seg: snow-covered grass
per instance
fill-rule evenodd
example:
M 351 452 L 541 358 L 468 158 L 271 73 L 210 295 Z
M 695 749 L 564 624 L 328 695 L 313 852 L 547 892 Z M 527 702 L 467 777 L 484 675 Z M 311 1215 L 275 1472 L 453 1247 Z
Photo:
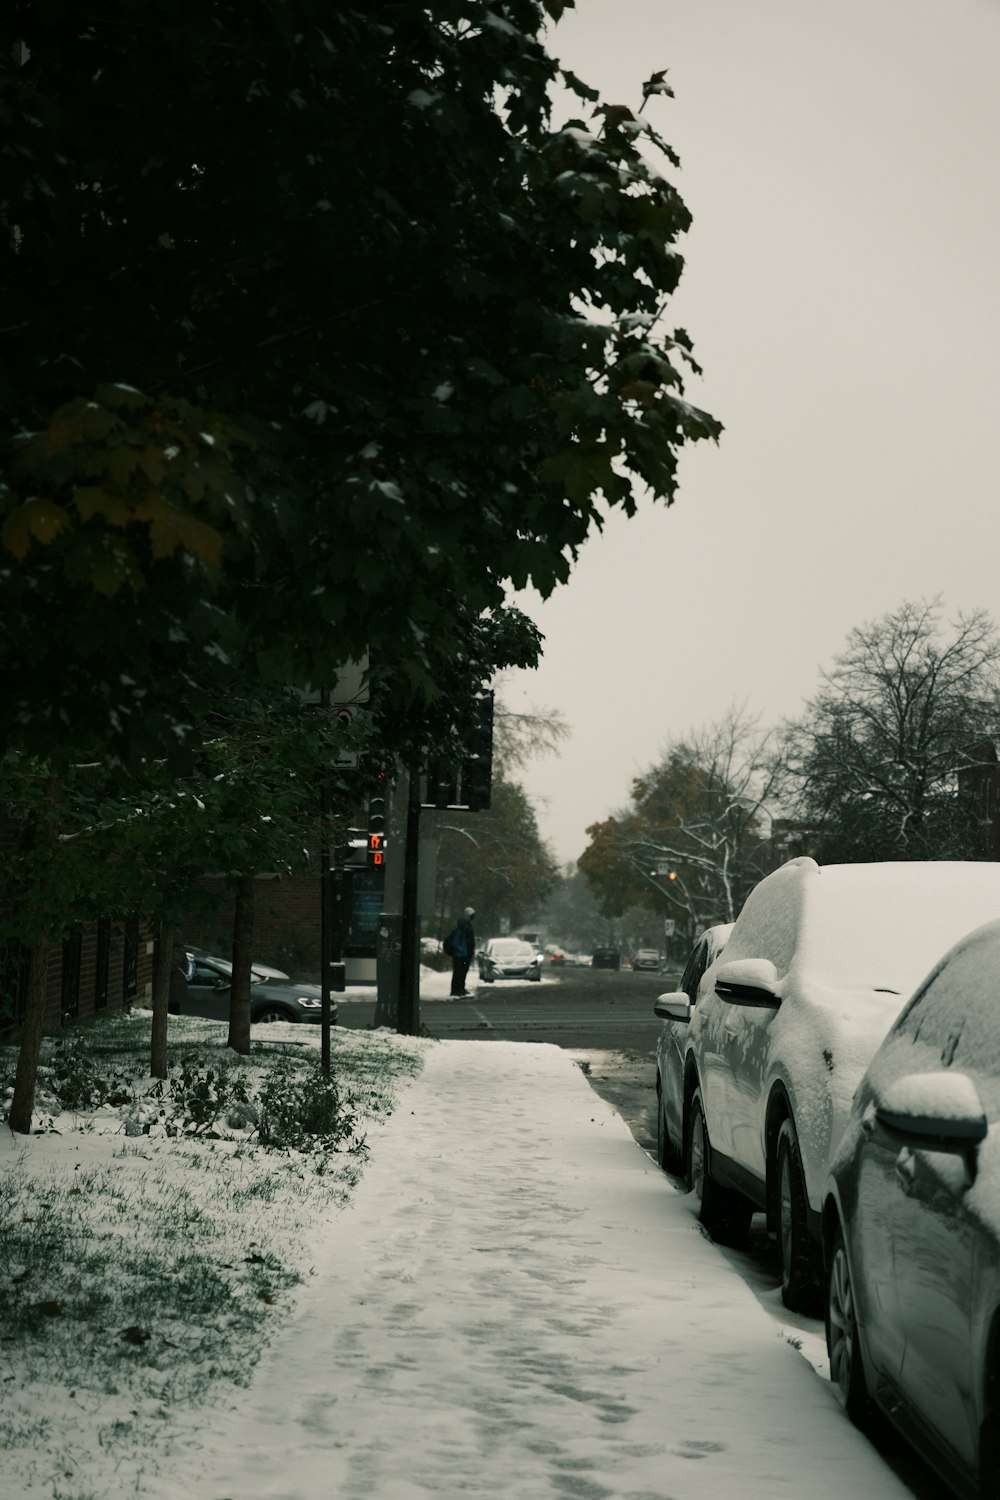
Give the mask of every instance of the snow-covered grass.
M 86 1500 L 91 1492 L 74 1481 L 101 1457 L 115 1459 L 157 1442 L 177 1412 L 201 1404 L 219 1384 L 246 1385 L 263 1347 L 290 1310 L 293 1289 L 311 1276 L 311 1263 L 301 1248 L 318 1216 L 347 1200 L 365 1163 L 365 1127 L 390 1113 L 396 1081 L 419 1070 L 427 1044 L 380 1032 L 333 1030 L 329 1080 L 319 1068 L 319 1029 L 280 1025 L 256 1028 L 251 1056 L 240 1059 L 225 1046 L 225 1027 L 213 1022 L 171 1017 L 169 1080 L 148 1078 L 150 1016 L 141 1013 L 111 1018 L 45 1043 L 32 1137 L 3 1130 L 0 1176 L 0 1296 L 4 1372 L 0 1413 L 0 1493 L 52 1495 L 53 1500 Z M 8 1104 L 15 1049 L 1 1049 L 0 1100 Z M 18 1478 L 9 1489 L 1 1477 L 11 1465 Z

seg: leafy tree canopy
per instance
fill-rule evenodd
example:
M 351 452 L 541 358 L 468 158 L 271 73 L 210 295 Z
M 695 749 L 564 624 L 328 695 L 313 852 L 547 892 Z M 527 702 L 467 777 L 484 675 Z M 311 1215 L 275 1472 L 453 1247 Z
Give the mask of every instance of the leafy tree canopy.
M 46 0 L 20 0 L 0 21 L 0 198 L 6 243 L 0 278 L 5 313 L 0 381 L 0 583 L 6 600 L 0 654 L 8 742 L 32 750 L 168 755 L 185 736 L 177 686 L 235 656 L 260 681 L 316 683 L 367 649 L 392 677 L 398 706 L 447 693 L 447 667 L 468 655 L 468 623 L 490 610 L 500 620 L 508 586 L 553 590 L 607 504 L 633 512 L 640 491 L 672 501 L 680 447 L 720 431 L 717 421 L 684 401 L 682 371 L 693 363 L 688 335 L 656 327 L 683 265 L 675 244 L 690 220 L 680 196 L 643 152 L 677 160 L 641 110 L 605 104 L 549 56 L 541 35 L 563 0 L 391 0 L 377 7 L 331 6 L 318 0 Z M 576 94 L 580 117 L 554 129 L 549 96 L 561 84 Z M 538 649 L 519 619 L 512 660 Z M 646 82 L 641 105 L 670 91 L 661 73 Z

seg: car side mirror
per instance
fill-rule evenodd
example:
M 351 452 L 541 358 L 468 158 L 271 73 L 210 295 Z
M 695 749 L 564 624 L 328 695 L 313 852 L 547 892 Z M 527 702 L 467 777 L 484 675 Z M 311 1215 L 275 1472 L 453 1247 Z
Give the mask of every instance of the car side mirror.
M 961 1154 L 983 1141 L 988 1134 L 988 1122 L 975 1088 L 968 1076 L 945 1069 L 931 1073 L 908 1075 L 896 1079 L 883 1091 L 875 1107 L 875 1116 L 880 1126 L 903 1145 L 918 1149 Z
M 715 971 L 715 992 L 722 999 L 731 1003 L 772 1008 L 777 1008 L 781 1002 L 781 986 L 774 963 L 765 959 L 737 959 L 721 963 Z
M 654 1014 L 665 1020 L 674 1020 L 684 1022 L 690 1021 L 693 1008 L 689 997 L 685 991 L 675 991 L 666 993 L 658 997 L 654 1004 Z

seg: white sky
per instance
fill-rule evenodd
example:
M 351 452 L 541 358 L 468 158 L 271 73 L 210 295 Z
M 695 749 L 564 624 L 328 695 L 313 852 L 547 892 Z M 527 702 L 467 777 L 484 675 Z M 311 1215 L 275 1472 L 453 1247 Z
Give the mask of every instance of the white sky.
M 642 80 L 663 67 L 678 97 L 652 102 L 647 111 L 683 160 L 676 181 L 695 219 L 682 248 L 688 265 L 665 325 L 687 327 L 706 376 L 687 391 L 726 425 L 720 445 L 700 445 L 682 459 L 680 496 L 672 509 L 650 505 L 633 521 L 616 518 L 586 546 L 569 585 L 544 604 L 531 594 L 519 599 L 547 636 L 540 671 L 512 674 L 505 695 L 512 709 L 532 704 L 560 709 L 574 733 L 561 756 L 529 766 L 525 779 L 559 859 L 576 859 L 586 844 L 585 826 L 627 801 L 632 776 L 652 763 L 667 740 L 745 700 L 769 722 L 798 713 L 853 627 L 913 598 L 942 594 L 948 612 L 996 605 L 997 496 L 1000 489 L 996 364 L 1000 337 L 1000 5 L 994 0 L 581 0 L 550 35 L 550 50 L 611 101 L 639 105 Z
M 177 1218 L 168 1188 L 200 1194 L 231 1227 L 217 1258 L 229 1266 L 261 1246 L 304 1273 L 304 1283 L 249 1325 L 245 1387 L 198 1372 L 225 1308 L 196 1309 L 187 1328 L 168 1327 L 173 1348 L 191 1350 L 191 1399 L 157 1400 L 154 1359 L 130 1361 L 111 1320 L 104 1359 L 67 1389 L 60 1366 L 18 1346 L 5 1388 L 0 1491 L 6 1497 L 190 1500 L 426 1500 L 459 1495 L 496 1500 L 655 1500 L 668 1494 L 676 1500 L 796 1500 L 805 1493 L 901 1500 L 909 1493 L 847 1419 L 822 1373 L 821 1325 L 783 1312 L 778 1289 L 754 1291 L 700 1231 L 689 1199 L 675 1190 L 565 1053 L 550 1045 L 385 1039 L 424 1055 L 425 1072 L 396 1086 L 396 1109 L 387 1121 L 366 1124 L 371 1160 L 343 1208 L 314 1177 L 283 1174 L 271 1163 L 225 1156 L 224 1144 L 139 1136 L 137 1154 L 122 1155 L 121 1122 L 112 1111 L 58 1123 L 63 1134 L 0 1139 L 0 1168 L 72 1180 L 93 1194 L 89 1169 L 103 1168 L 127 1202 L 143 1177 L 162 1179 L 166 1206 L 160 1216 L 134 1214 L 129 1226 L 138 1257 Z M 234 1194 L 212 1194 L 219 1152 L 245 1188 L 270 1171 L 274 1198 L 244 1193 L 242 1218 Z M 269 1035 L 316 1043 L 318 1027 L 265 1028 Z M 334 1033 L 350 1047 L 381 1042 L 384 1034 Z M 51 1274 L 37 1269 L 32 1297 L 52 1296 Z M 253 1327 L 274 1339 L 254 1368 Z M 448 976 L 426 974 L 427 992 L 445 991 Z

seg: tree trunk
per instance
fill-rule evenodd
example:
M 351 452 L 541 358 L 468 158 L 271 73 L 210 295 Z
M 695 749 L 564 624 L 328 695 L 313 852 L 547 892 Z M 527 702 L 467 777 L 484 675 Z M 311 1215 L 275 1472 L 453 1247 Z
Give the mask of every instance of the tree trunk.
M 39 1059 L 44 1029 L 47 992 L 48 963 L 51 944 L 41 940 L 31 952 L 27 988 L 25 1017 L 22 1025 L 13 1099 L 9 1117 L 9 1128 L 17 1133 L 30 1134 Z
M 230 1007 L 228 1046 L 238 1054 L 247 1055 L 250 1051 L 250 996 L 252 955 L 253 951 L 256 881 L 251 875 L 240 880 L 236 886 L 232 960 L 233 966 Z
M 167 1046 L 168 1006 L 170 991 L 170 976 L 176 932 L 161 922 L 159 930 L 154 962 L 152 996 L 152 1008 L 153 1014 L 151 1036 L 150 1063 L 150 1077 L 163 1079 L 167 1078 Z

